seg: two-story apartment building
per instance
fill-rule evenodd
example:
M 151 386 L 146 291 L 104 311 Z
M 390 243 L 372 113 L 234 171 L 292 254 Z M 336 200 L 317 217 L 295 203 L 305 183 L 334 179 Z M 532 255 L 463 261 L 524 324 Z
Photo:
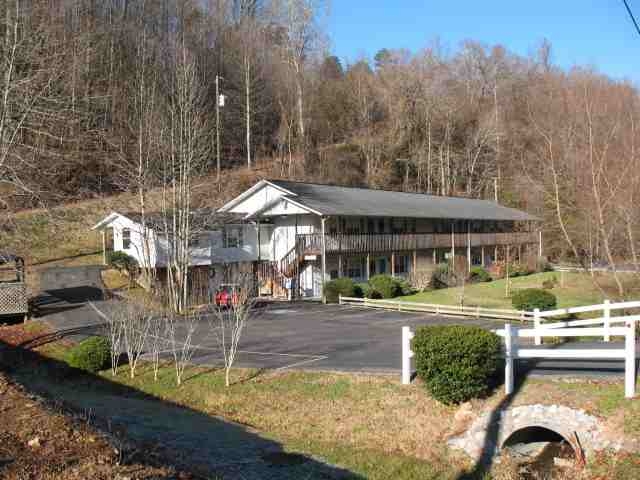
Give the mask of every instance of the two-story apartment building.
M 535 228 L 537 219 L 525 212 L 503 206 L 491 201 L 277 180 L 263 180 L 215 211 L 194 211 L 194 222 L 199 226 L 192 242 L 191 264 L 195 271 L 210 271 L 210 281 L 221 282 L 218 276 L 230 266 L 251 265 L 262 285 L 262 291 L 304 297 L 321 297 L 323 281 L 347 275 L 357 281 L 365 281 L 374 274 L 383 273 L 407 277 L 418 283 L 425 283 L 435 265 L 451 258 L 466 259 L 467 265 L 489 265 L 499 256 L 504 259 L 508 246 L 514 258 L 541 254 L 541 239 Z M 159 215 L 146 215 L 147 234 L 143 236 L 142 221 L 139 214 L 113 212 L 92 228 L 103 232 L 103 242 L 109 229 L 113 231 L 113 250 L 127 252 L 141 264 L 161 269 L 167 265 L 167 242 Z
M 252 222 L 260 232 L 257 263 L 271 262 L 271 273 L 289 280 L 287 284 L 294 285 L 294 293 L 307 297 L 321 297 L 323 281 L 347 275 L 357 281 L 365 281 L 372 275 L 379 273 L 408 276 L 419 282 L 421 277 L 426 279 L 435 265 L 450 258 L 465 257 L 469 268 L 473 265 L 488 265 L 500 255 L 505 256 L 508 246 L 514 258 L 530 255 L 541 255 L 541 238 L 535 228 L 537 218 L 522 211 L 506 207 L 491 201 L 390 191 L 275 180 L 263 180 L 222 207 L 218 212 L 242 215 L 245 222 Z

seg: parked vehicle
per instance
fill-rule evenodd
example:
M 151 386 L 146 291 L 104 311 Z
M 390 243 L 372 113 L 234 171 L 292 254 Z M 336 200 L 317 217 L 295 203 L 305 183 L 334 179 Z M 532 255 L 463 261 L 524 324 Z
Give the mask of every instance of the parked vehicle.
M 238 289 L 238 285 L 234 284 L 222 284 L 216 292 L 214 301 L 215 301 L 216 306 L 229 307 L 238 305 L 239 300 Z

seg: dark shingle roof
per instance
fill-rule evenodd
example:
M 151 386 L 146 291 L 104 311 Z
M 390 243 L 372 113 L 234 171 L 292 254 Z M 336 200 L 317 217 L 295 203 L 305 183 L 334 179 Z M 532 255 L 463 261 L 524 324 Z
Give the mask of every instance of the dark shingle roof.
M 215 230 L 220 228 L 226 224 L 238 224 L 243 223 L 243 214 L 217 212 L 211 209 L 202 208 L 191 212 L 191 216 L 192 228 L 206 230 Z M 147 225 L 159 231 L 164 230 L 164 217 L 162 213 L 158 212 L 150 212 L 145 215 L 145 220 Z M 138 212 L 124 212 L 122 215 L 137 223 L 142 223 L 142 215 Z
M 291 198 L 305 206 L 324 215 L 431 218 L 479 220 L 505 220 L 516 221 L 537 220 L 539 219 L 523 211 L 503 206 L 493 201 L 392 191 L 308 183 L 279 180 L 267 180 L 271 183 L 294 194 Z

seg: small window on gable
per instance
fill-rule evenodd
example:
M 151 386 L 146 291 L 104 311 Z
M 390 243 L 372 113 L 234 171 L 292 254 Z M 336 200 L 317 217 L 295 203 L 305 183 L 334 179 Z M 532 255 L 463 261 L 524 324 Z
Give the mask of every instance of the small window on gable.
M 243 230 L 242 226 L 227 226 L 224 230 L 224 248 L 242 248 L 244 245 Z
M 122 237 L 123 249 L 126 250 L 131 248 L 131 230 L 128 228 L 124 228 L 122 231 Z

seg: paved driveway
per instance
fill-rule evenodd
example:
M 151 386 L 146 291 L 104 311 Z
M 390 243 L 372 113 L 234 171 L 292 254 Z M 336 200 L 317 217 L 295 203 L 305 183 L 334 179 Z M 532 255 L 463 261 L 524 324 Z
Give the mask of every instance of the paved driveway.
M 490 320 L 450 318 L 429 314 L 376 310 L 350 306 L 326 305 L 310 302 L 286 303 L 275 302 L 267 305 L 249 322 L 242 336 L 236 366 L 276 369 L 296 368 L 383 373 L 399 373 L 401 364 L 401 327 L 407 325 L 414 328 L 420 325 L 451 324 L 471 324 L 486 328 L 498 328 L 504 323 Z M 48 270 L 43 276 L 42 311 L 47 321 L 62 335 L 79 338 L 100 332 L 101 315 L 108 314 L 115 302 L 103 299 L 100 290 L 99 266 Z M 553 360 L 522 362 L 517 366 L 520 371 L 527 370 L 534 374 L 581 375 L 623 375 L 624 364 L 616 360 Z M 196 363 L 206 365 L 220 365 L 222 360 L 214 328 L 215 318 L 202 318 L 198 324 L 194 344 L 198 346 L 192 359 Z M 596 344 L 580 343 L 564 345 L 551 345 L 546 348 L 590 348 Z M 598 342 L 597 348 L 620 348 L 619 344 L 612 343 L 607 345 Z M 177 338 L 185 335 L 179 331 Z

